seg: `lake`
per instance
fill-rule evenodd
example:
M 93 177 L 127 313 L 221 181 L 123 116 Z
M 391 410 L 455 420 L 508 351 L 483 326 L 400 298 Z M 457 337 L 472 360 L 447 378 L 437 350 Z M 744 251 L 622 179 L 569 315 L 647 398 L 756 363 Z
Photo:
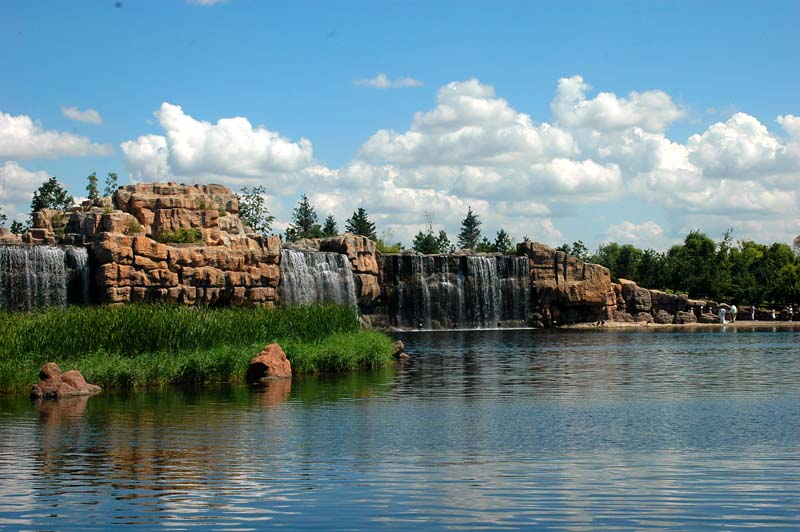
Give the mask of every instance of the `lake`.
M 727 529 L 760 526 L 797 528 L 800 516 L 800 330 L 657 330 L 627 331 L 542 331 L 524 330 L 398 333 L 412 357 L 396 368 L 336 377 L 301 377 L 257 389 L 235 386 L 104 394 L 70 401 L 35 403 L 24 397 L 0 398 L 0 527 L 19 529 L 103 529 L 127 524 L 137 528 L 291 529 L 548 529 Z

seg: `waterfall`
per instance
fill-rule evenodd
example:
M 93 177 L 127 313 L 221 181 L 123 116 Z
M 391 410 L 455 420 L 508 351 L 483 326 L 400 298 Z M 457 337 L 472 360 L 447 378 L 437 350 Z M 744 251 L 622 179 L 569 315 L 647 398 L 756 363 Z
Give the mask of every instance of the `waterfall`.
M 281 251 L 280 270 L 281 275 L 280 286 L 280 295 L 285 304 L 335 303 L 356 306 L 355 282 L 348 257 L 342 254 L 330 252 L 309 252 L 284 249 Z
M 526 325 L 529 310 L 530 288 L 530 277 L 528 261 L 526 257 L 498 256 L 410 255 L 387 256 L 388 264 L 384 271 L 384 282 L 388 284 L 387 303 L 391 323 L 402 328 L 488 328 Z
M 0 246 L 0 308 L 8 310 L 29 310 L 34 308 L 50 306 L 66 306 L 67 302 L 88 302 L 89 276 L 87 253 L 85 249 L 72 247 L 62 248 L 51 246 Z M 77 292 L 77 297 L 70 295 Z

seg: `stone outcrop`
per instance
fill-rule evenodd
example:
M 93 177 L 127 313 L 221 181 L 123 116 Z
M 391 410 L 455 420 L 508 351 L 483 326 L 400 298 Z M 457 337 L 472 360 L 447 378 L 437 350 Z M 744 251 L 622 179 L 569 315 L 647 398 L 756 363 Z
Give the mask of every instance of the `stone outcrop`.
M 531 285 L 534 310 L 542 315 L 542 321 L 546 324 L 558 324 L 588 322 L 609 319 L 613 319 L 617 305 L 617 297 L 611 282 L 609 270 L 601 265 L 586 263 L 557 250 L 536 242 L 525 242 L 517 245 L 517 254 L 528 256 L 531 270 Z
M 100 387 L 86 382 L 82 375 L 77 370 L 71 370 L 63 373 L 58 365 L 52 362 L 48 362 L 41 369 L 39 375 L 40 381 L 32 387 L 31 393 L 31 397 L 36 398 L 56 399 L 66 397 L 97 394 L 101 391 Z
M 251 234 L 238 217 L 238 198 L 228 189 L 218 185 L 191 186 L 170 183 L 166 184 L 139 184 L 120 188 L 113 199 L 120 209 L 100 214 L 89 212 L 76 223 L 91 233 L 97 294 L 100 301 L 110 303 L 153 301 L 173 301 L 191 305 L 195 304 L 214 305 L 223 304 L 274 305 L 278 297 L 280 242 L 279 237 L 262 237 Z M 178 243 L 160 242 L 167 235 L 174 235 L 181 231 L 193 231 L 200 239 L 194 243 Z
M 280 379 L 291 378 L 292 374 L 291 364 L 280 345 L 276 343 L 268 345 L 255 357 L 250 361 L 246 376 L 246 381 L 251 384 L 270 379 Z

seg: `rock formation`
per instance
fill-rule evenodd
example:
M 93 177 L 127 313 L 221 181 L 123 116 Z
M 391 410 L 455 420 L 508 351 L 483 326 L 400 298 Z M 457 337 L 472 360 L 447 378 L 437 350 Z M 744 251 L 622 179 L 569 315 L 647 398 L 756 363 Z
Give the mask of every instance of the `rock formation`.
M 525 242 L 517 245 L 517 254 L 528 256 L 530 265 L 533 306 L 535 314 L 534 321 L 540 321 L 543 325 L 588 322 L 613 319 L 617 304 L 617 299 L 611 281 L 609 270 L 602 266 L 583 262 L 565 253 L 536 242 Z
M 279 344 L 275 343 L 268 345 L 255 357 L 250 361 L 246 376 L 246 382 L 250 384 L 259 382 L 265 380 L 291 378 L 292 374 L 291 364 Z
M 63 373 L 58 365 L 52 362 L 48 362 L 41 369 L 39 374 L 40 382 L 34 385 L 31 391 L 31 397 L 36 398 L 56 399 L 66 397 L 95 394 L 101 391 L 100 387 L 86 382 L 82 375 L 77 370 L 71 370 Z

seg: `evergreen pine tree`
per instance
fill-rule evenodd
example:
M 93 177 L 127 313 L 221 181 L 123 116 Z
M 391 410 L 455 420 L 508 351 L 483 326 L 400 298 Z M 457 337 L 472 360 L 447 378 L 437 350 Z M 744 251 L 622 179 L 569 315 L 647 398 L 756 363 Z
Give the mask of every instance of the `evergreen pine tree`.
M 359 207 L 348 220 L 346 220 L 346 231 L 358 235 L 365 236 L 373 240 L 377 240 L 375 224 L 369 220 L 367 212 L 363 207 Z
M 293 242 L 306 238 L 319 238 L 323 236 L 322 228 L 318 222 L 318 218 L 315 209 L 310 203 L 306 195 L 307 194 L 303 194 L 301 200 L 293 211 L 293 224 L 286 229 L 286 237 L 288 241 Z
M 27 226 L 17 220 L 14 220 L 11 225 L 10 228 L 11 232 L 15 234 L 21 234 L 26 232 L 27 230 Z
M 96 172 L 92 172 L 87 178 L 88 183 L 86 187 L 87 195 L 89 200 L 95 200 L 99 198 L 98 179 L 96 175 Z
M 508 255 L 513 254 L 515 250 L 514 249 L 513 243 L 509 235 L 502 228 L 497 232 L 493 248 L 494 246 L 494 251 Z
M 481 235 L 480 230 L 481 221 L 479 219 L 478 215 L 473 212 L 470 205 L 467 215 L 461 225 L 461 230 L 458 237 L 458 244 L 461 249 L 476 249 L 480 240 Z
M 118 187 L 118 177 L 117 173 L 113 172 L 108 172 L 105 182 L 104 196 L 112 196 Z
M 74 200 L 60 184 L 55 177 L 52 177 L 40 186 L 34 193 L 31 205 L 31 213 L 35 212 L 44 208 L 48 208 L 65 211 L 73 205 Z
M 334 217 L 331 213 L 326 218 L 322 229 L 324 237 L 330 237 L 338 235 L 338 227 Z

